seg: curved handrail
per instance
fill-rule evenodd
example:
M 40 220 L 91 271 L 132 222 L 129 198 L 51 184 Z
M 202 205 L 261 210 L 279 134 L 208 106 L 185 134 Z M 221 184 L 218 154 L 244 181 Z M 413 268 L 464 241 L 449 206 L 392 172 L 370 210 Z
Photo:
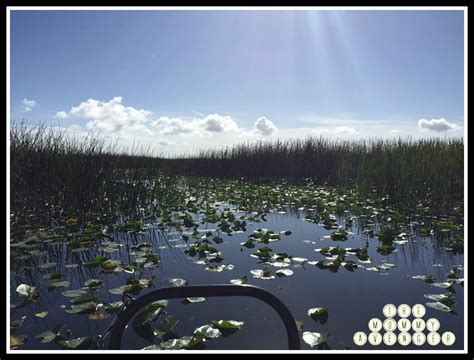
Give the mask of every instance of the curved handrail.
M 284 323 L 288 338 L 288 348 L 291 350 L 300 349 L 299 335 L 295 320 L 287 307 L 275 295 L 260 287 L 245 284 L 245 285 L 214 284 L 212 285 L 201 285 L 177 287 L 171 287 L 161 288 L 148 293 L 136 299 L 132 302 L 126 305 L 125 309 L 119 314 L 113 326 L 110 334 L 109 349 L 120 349 L 122 337 L 126 326 L 133 317 L 137 313 L 145 306 L 155 301 L 163 299 L 194 297 L 215 297 L 246 296 L 256 298 L 263 301 L 269 305 L 277 312 Z

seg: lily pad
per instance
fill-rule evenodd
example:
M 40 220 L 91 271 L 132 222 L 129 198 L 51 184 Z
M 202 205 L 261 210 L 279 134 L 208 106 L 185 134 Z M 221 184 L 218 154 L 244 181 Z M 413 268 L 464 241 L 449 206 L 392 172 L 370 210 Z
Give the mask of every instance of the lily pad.
M 78 289 L 76 290 L 69 290 L 62 292 L 62 295 L 68 297 L 79 297 L 79 296 L 87 294 L 86 290 Z
M 238 279 L 231 279 L 230 282 L 235 285 L 238 285 L 247 284 L 248 280 L 247 276 L 244 276 Z
M 454 302 L 454 294 L 450 293 L 445 293 L 447 294 L 426 294 L 424 295 L 426 299 L 432 300 L 436 302 L 439 302 L 445 305 L 449 306 L 453 304 Z
M 431 275 L 415 275 L 417 276 L 412 276 L 413 279 L 424 281 L 424 282 L 432 284 L 437 279 Z
M 271 280 L 275 278 L 272 274 L 271 276 L 271 271 L 266 269 L 265 270 L 259 269 L 254 269 L 256 270 L 251 270 L 250 272 L 253 276 L 255 278 L 266 280 Z
M 26 284 L 21 284 L 16 288 L 16 292 L 22 297 L 28 298 L 30 299 L 36 296 L 37 296 L 37 291 L 36 287 L 31 286 Z
M 173 350 L 190 349 L 198 345 L 203 342 L 205 338 L 204 337 L 200 335 L 195 335 L 197 336 L 185 336 L 181 338 L 177 339 L 171 339 L 160 344 L 160 348 L 166 350 Z
M 187 281 L 181 278 L 170 278 L 169 281 L 172 285 L 178 287 L 183 286 L 187 284 Z
M 330 334 L 323 334 L 315 332 L 311 332 L 307 331 L 303 333 L 302 337 L 305 343 L 306 343 L 312 347 L 320 345 L 328 342 L 331 338 Z
M 197 303 L 206 301 L 205 297 L 189 297 L 185 299 L 187 303 Z
M 78 304 L 73 305 L 68 309 L 64 310 L 68 313 L 77 314 L 88 314 L 94 312 L 96 309 L 98 304 L 94 301 L 89 301 L 91 302 L 86 302 Z
M 445 312 L 451 312 L 453 308 L 450 306 L 448 306 L 440 302 L 427 302 L 426 305 L 427 306 L 434 309 Z
M 45 263 L 38 265 L 38 268 L 43 269 L 48 269 L 56 266 L 58 264 L 55 262 L 48 262 L 50 263 Z
M 90 279 L 86 281 L 84 285 L 89 288 L 96 288 L 102 285 L 103 283 L 103 281 L 99 279 Z
M 35 316 L 41 319 L 43 319 L 50 313 L 46 311 L 44 311 L 42 312 L 36 313 Z
M 312 308 L 308 310 L 308 314 L 312 319 L 316 321 L 320 321 L 322 325 L 323 324 L 326 323 L 328 318 L 328 312 L 327 308 L 323 307 L 319 307 L 315 308 Z
M 69 340 L 60 340 L 58 343 L 67 349 L 88 349 L 93 339 L 92 337 L 82 337 L 78 338 Z
M 453 284 L 452 282 L 439 282 L 435 283 L 431 283 L 431 285 L 440 288 L 447 289 L 452 288 Z
M 246 323 L 242 321 L 228 320 L 212 320 L 212 325 L 213 325 L 220 330 L 231 329 L 241 330 L 241 327 Z
M 205 326 L 198 327 L 194 332 L 195 335 L 199 335 L 203 336 L 208 339 L 213 339 L 219 337 L 221 334 L 220 330 L 210 325 L 203 325 Z
M 102 263 L 110 259 L 106 258 L 108 257 L 98 255 L 100 256 L 96 256 L 95 258 L 88 261 L 83 264 L 85 267 L 90 268 L 98 266 Z
M 49 291 L 59 288 L 66 287 L 70 286 L 70 282 L 68 281 L 60 281 L 58 282 L 49 282 L 47 286 L 48 290 L 51 290 Z
M 171 332 L 178 323 L 180 321 L 172 315 L 168 315 L 161 321 L 155 329 L 153 333 L 154 333 L 154 335 L 160 338 L 167 334 Z
M 280 269 L 275 272 L 275 274 L 279 277 L 287 277 L 292 275 L 295 273 L 292 270 L 288 269 Z

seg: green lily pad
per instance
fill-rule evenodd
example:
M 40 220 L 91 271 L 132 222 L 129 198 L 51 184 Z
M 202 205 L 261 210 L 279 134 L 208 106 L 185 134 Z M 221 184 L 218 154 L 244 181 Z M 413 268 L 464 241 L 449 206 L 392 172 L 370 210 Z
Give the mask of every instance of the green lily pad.
M 98 303 L 94 301 L 89 301 L 91 302 L 87 302 L 73 305 L 68 309 L 64 310 L 68 313 L 77 314 L 89 314 L 95 311 L 97 307 Z
M 244 276 L 238 279 L 234 279 L 230 280 L 231 283 L 235 285 L 240 285 L 249 283 L 248 282 L 248 280 L 247 276 Z
M 90 279 L 86 281 L 84 285 L 89 288 L 96 288 L 102 285 L 103 283 L 103 281 L 99 279 Z
M 181 338 L 177 339 L 171 339 L 160 344 L 160 348 L 166 350 L 173 350 L 190 349 L 196 346 L 204 341 L 205 339 L 204 337 L 200 335 L 195 335 L 197 336 L 185 336 Z
M 70 286 L 70 282 L 68 281 L 60 281 L 58 282 L 49 282 L 47 286 L 48 290 L 51 290 L 49 291 L 59 288 L 66 287 Z
M 172 285 L 178 287 L 183 286 L 187 284 L 187 281 L 181 278 L 170 278 L 169 281 Z
M 76 290 L 69 290 L 62 292 L 62 295 L 68 297 L 79 297 L 79 296 L 87 294 L 86 290 L 78 289 Z
M 302 337 L 305 343 L 306 343 L 312 347 L 320 345 L 326 343 L 330 340 L 331 336 L 328 334 L 323 334 L 314 332 L 310 332 L 308 331 L 303 333 Z
M 287 277 L 292 275 L 295 273 L 292 270 L 288 269 L 280 269 L 275 272 L 275 274 L 279 277 Z
M 50 263 L 45 263 L 38 265 L 38 268 L 43 269 L 48 269 L 56 266 L 58 264 L 55 262 L 48 262 Z
M 169 333 L 173 330 L 178 323 L 180 321 L 172 315 L 168 315 L 161 321 L 155 329 L 153 333 L 154 333 L 154 335 L 160 338 Z
M 239 330 L 242 328 L 241 327 L 246 323 L 242 321 L 228 320 L 212 320 L 212 325 L 213 325 L 220 330 L 233 329 Z
M 58 343 L 67 349 L 88 349 L 93 339 L 92 337 L 82 337 L 78 338 L 69 340 L 60 340 Z
M 36 313 L 35 316 L 41 319 L 43 319 L 50 313 L 46 311 L 44 311 L 42 312 Z
M 323 324 L 326 323 L 328 318 L 328 312 L 327 308 L 323 307 L 316 307 L 318 308 L 313 308 L 309 309 L 307 313 L 312 319 L 316 321 L 320 321 L 322 325 Z
M 432 284 L 437 279 L 431 275 L 415 275 L 417 276 L 412 276 L 413 279 L 424 281 L 424 282 Z
M 110 259 L 106 258 L 108 257 L 98 255 L 100 256 L 96 256 L 95 258 L 88 261 L 83 264 L 85 267 L 90 268 L 98 266 L 102 263 Z
M 194 331 L 194 335 L 199 335 L 203 336 L 208 339 L 213 339 L 219 337 L 221 334 L 220 330 L 210 325 L 206 325 L 199 327 Z
M 16 292 L 22 297 L 28 298 L 30 299 L 36 296 L 37 296 L 37 291 L 36 287 L 31 286 L 26 284 L 21 284 L 16 288 Z
M 104 308 L 104 310 L 108 313 L 114 313 L 120 311 L 124 303 L 121 301 L 117 301 L 105 305 Z
M 271 276 L 271 271 L 267 269 L 261 270 L 263 269 L 253 269 L 255 270 L 251 270 L 250 272 L 253 276 L 255 278 L 267 280 L 271 280 L 275 278 L 272 274 Z
M 207 300 L 203 297 L 189 297 L 185 299 L 186 301 L 186 303 L 197 303 L 206 301 Z
M 426 305 L 427 306 L 434 309 L 445 312 L 451 312 L 453 308 L 450 306 L 448 306 L 440 302 L 427 302 Z

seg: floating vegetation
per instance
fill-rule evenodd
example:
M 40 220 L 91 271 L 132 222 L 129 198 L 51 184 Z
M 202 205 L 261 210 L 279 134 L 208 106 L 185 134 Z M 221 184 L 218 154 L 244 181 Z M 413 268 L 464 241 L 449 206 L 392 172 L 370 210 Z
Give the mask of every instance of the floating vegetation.
M 16 289 L 16 291 L 20 296 L 30 300 L 31 299 L 33 299 L 38 296 L 37 290 L 36 287 L 25 284 L 20 284 Z
M 347 237 L 348 233 L 346 230 L 342 229 L 339 230 L 335 232 L 331 233 L 331 239 L 335 241 L 342 241 L 347 240 Z
M 186 285 L 187 283 L 187 281 L 181 278 L 170 278 L 169 281 L 172 285 L 177 287 Z
M 444 304 L 440 302 L 428 302 L 424 304 L 429 307 L 440 311 L 446 312 L 450 312 L 454 309 L 453 308 Z
M 256 270 L 251 270 L 250 272 L 253 276 L 254 278 L 266 280 L 272 280 L 276 277 L 272 275 L 270 270 L 266 269 L 262 270 L 263 269 L 254 269 Z
M 328 342 L 331 338 L 330 334 L 324 334 L 315 332 L 311 332 L 307 331 L 303 333 L 302 337 L 304 342 L 312 347 L 317 346 L 324 345 L 322 344 L 327 344 Z
M 419 280 L 420 280 L 430 284 L 433 284 L 435 282 L 436 278 L 434 276 L 430 275 L 416 275 L 411 277 L 414 279 Z
M 157 326 L 153 332 L 154 336 L 161 338 L 166 335 L 172 332 L 172 331 L 176 326 L 179 322 L 179 319 L 176 318 L 172 315 L 167 315 Z
M 279 277 L 287 277 L 292 275 L 295 273 L 292 270 L 288 269 L 281 269 L 279 270 L 278 270 L 274 273 Z
M 240 330 L 244 324 L 244 322 L 243 321 L 229 320 L 212 320 L 212 325 L 222 331 L 225 330 Z
M 318 321 L 322 324 L 324 324 L 327 322 L 328 318 L 328 312 L 327 308 L 323 307 L 315 307 L 317 308 L 312 308 L 308 310 L 308 314 L 313 320 Z
M 113 319 L 130 298 L 153 289 L 154 274 L 160 274 L 157 286 L 186 286 L 188 273 L 179 269 L 189 263 L 195 273 L 190 279 L 198 283 L 213 278 L 236 285 L 252 284 L 285 290 L 283 284 L 291 284 L 297 294 L 307 285 L 300 285 L 301 276 L 321 276 L 340 286 L 340 279 L 356 282 L 369 271 L 387 275 L 397 264 L 397 272 L 409 272 L 400 257 L 416 246 L 424 246 L 423 251 L 438 251 L 461 263 L 464 246 L 462 182 L 462 140 L 439 141 L 335 143 L 316 139 L 284 143 L 251 145 L 219 152 L 203 152 L 200 158 L 168 159 L 107 153 L 97 142 L 92 152 L 86 144 L 70 142 L 54 133 L 39 135 L 16 128 L 12 134 L 12 188 L 10 253 L 12 288 L 11 310 L 19 313 L 11 317 L 12 348 L 30 348 L 24 334 L 69 350 L 97 346 L 96 337 L 72 337 L 65 325 L 48 330 L 48 326 L 80 317 L 86 320 Z M 204 348 L 206 342 L 240 329 L 244 322 L 221 319 L 204 326 L 207 321 L 185 319 L 177 313 L 171 315 L 163 302 L 147 308 L 134 319 L 132 328 L 151 344 L 144 349 L 179 349 Z M 460 268 L 454 267 L 442 280 L 428 274 L 411 277 L 445 290 L 446 294 L 426 294 L 427 306 L 450 313 L 455 309 L 454 287 L 465 285 Z M 306 331 L 302 339 L 312 347 L 325 348 L 330 335 Z M 175 334 L 178 322 L 187 320 L 202 325 L 182 338 Z M 311 308 L 307 314 L 320 323 L 328 321 L 327 308 Z M 450 261 L 435 256 L 437 276 Z M 182 304 L 193 307 L 206 298 L 182 298 Z M 313 250 L 311 245 L 328 244 L 329 240 L 350 246 L 329 246 Z M 100 298 L 105 295 L 125 296 L 122 300 L 109 303 Z M 33 320 L 42 328 L 32 329 Z M 288 226 L 287 219 L 299 222 Z M 227 273 L 237 268 L 240 274 Z M 50 301 L 56 297 L 62 304 Z M 424 164 L 419 168 L 409 164 Z
M 41 311 L 43 312 L 36 313 L 35 316 L 40 319 L 43 319 L 47 317 L 49 313 L 48 311 Z
M 394 247 L 390 245 L 384 245 L 377 247 L 377 252 L 382 255 L 388 255 L 392 253 L 396 250 L 395 247 Z
M 236 279 L 231 279 L 230 282 L 235 285 L 239 285 L 246 284 L 248 283 L 248 279 L 247 276 L 243 276 L 243 277 Z

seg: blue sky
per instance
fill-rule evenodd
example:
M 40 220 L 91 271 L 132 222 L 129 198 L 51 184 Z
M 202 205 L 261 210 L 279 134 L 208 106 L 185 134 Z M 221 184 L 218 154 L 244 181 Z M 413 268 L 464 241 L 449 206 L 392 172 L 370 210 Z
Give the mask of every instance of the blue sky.
M 75 133 L 98 130 L 108 138 L 118 137 L 126 143 L 137 139 L 167 153 L 186 152 L 195 147 L 206 147 L 265 138 L 282 138 L 318 135 L 346 138 L 381 136 L 462 136 L 464 121 L 464 15 L 462 11 L 216 11 L 11 11 L 10 60 L 11 120 L 43 121 L 68 128 Z

